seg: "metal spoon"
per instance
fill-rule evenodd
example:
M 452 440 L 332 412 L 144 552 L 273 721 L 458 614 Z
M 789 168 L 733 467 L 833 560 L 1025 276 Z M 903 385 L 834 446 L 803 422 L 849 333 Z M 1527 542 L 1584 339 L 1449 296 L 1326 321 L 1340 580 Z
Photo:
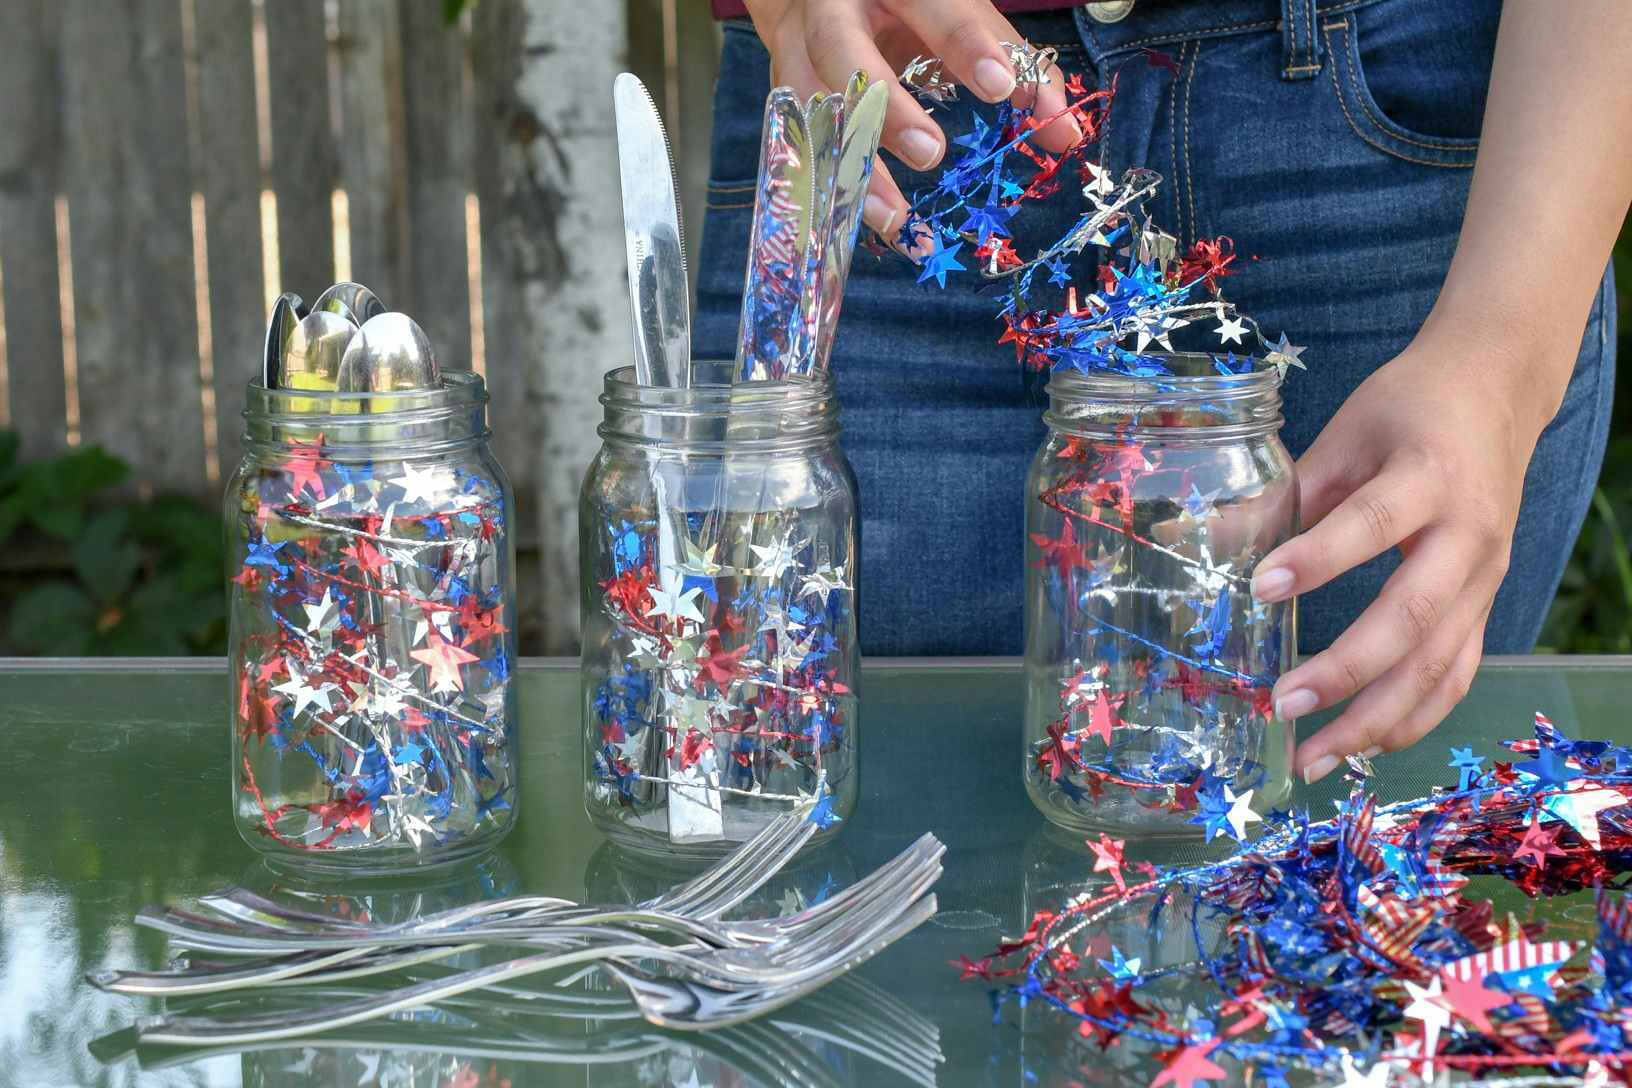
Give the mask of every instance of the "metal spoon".
M 342 392 L 386 392 L 430 388 L 439 384 L 440 370 L 432 347 L 424 331 L 408 315 L 387 311 L 371 318 L 358 328 L 339 365 L 338 389 Z
M 279 388 L 283 345 L 290 329 L 309 312 L 300 296 L 291 292 L 287 292 L 279 296 L 274 304 L 269 320 L 263 354 L 263 384 L 267 389 Z
M 387 311 L 380 299 L 366 286 L 350 281 L 335 284 L 319 295 L 312 305 L 313 311 L 327 311 L 339 314 L 359 326 Z
M 348 319 L 336 313 L 320 310 L 309 313 L 297 323 L 286 328 L 282 342 L 281 361 L 276 383 L 279 387 L 312 390 L 332 390 L 336 388 L 341 368 L 341 360 L 359 331 Z

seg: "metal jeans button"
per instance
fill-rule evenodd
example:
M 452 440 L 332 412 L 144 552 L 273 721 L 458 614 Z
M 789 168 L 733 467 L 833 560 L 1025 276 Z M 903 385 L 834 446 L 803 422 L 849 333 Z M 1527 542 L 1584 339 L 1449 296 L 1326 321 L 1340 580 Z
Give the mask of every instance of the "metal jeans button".
M 1085 5 L 1088 15 L 1095 20 L 1105 24 L 1118 22 L 1127 16 L 1134 6 L 1135 0 L 1096 0 Z

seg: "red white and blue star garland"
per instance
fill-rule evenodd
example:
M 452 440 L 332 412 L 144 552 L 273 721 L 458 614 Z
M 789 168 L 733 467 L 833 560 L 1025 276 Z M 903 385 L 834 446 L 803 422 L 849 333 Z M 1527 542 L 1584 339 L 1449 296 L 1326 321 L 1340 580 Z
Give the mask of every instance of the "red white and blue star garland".
M 729 797 L 809 809 L 809 819 L 824 829 L 837 823 L 831 777 L 848 773 L 855 746 L 850 731 L 856 702 L 845 665 L 853 605 L 845 558 L 827 554 L 793 524 L 779 527 L 774 516 L 751 528 L 767 543 L 742 545 L 720 538 L 717 516 L 673 514 L 671 531 L 683 537 L 671 551 L 663 547 L 658 517 L 626 510 L 603 524 L 599 606 L 611 624 L 610 647 L 617 667 L 598 681 L 593 697 L 593 785 L 639 822 L 666 821 L 666 827 L 652 826 L 676 842 L 724 841 L 732 836 L 725 820 Z
M 403 461 L 350 462 L 326 457 L 322 437 L 298 444 L 281 466 L 261 469 L 237 493 L 236 538 L 242 542 L 231 594 L 237 632 L 235 721 L 238 735 L 237 787 L 259 815 L 258 831 L 290 850 L 347 853 L 396 847 L 428 851 L 508 821 L 513 814 L 516 773 L 508 700 L 514 651 L 506 620 L 507 533 L 502 489 L 495 481 L 462 468 Z M 328 798 L 306 801 L 316 783 Z
M 1060 680 L 1058 717 L 1032 747 L 1027 768 L 1041 788 L 1089 811 L 1110 791 L 1136 794 L 1138 806 L 1185 814 L 1211 838 L 1228 825 L 1255 818 L 1250 795 L 1267 780 L 1257 757 L 1273 740 L 1270 694 L 1279 671 L 1289 608 L 1252 602 L 1246 588 L 1253 555 L 1213 557 L 1207 526 L 1219 493 L 1199 490 L 1187 465 L 1163 465 L 1164 451 L 1127 431 L 1113 442 L 1070 438 L 1034 499 L 1049 508 L 1051 532 L 1031 533 L 1029 555 L 1045 582 L 1047 604 L 1078 659 Z M 1064 77 L 1068 104 L 1062 114 L 1038 118 L 1030 107 L 1000 104 L 993 125 L 977 116 L 932 190 L 916 193 L 897 241 L 921 254 L 918 280 L 945 287 L 948 275 L 975 267 L 985 280 L 1004 284 L 998 316 L 1019 363 L 1028 370 L 1136 377 L 1160 391 L 1175 333 L 1210 317 L 1219 347 L 1207 353 L 1219 380 L 1247 382 L 1267 368 L 1302 367 L 1301 350 L 1283 336 L 1271 343 L 1219 291 L 1237 259 L 1231 238 L 1200 239 L 1185 252 L 1142 213 L 1161 180 L 1152 170 L 1131 168 L 1118 183 L 1089 153 L 1108 119 L 1117 84 L 1095 91 L 1053 69 L 1053 52 L 1011 45 L 1011 57 L 1022 87 Z M 1069 230 L 1026 258 L 1015 249 L 1013 229 L 1024 204 L 1054 197 L 1079 187 L 1086 206 Z M 1190 624 L 1181 641 L 1119 626 L 1111 621 L 1119 594 L 1154 591 Z M 938 60 L 918 57 L 901 77 L 931 109 L 957 94 Z M 1184 539 L 1164 544 L 1150 537 L 1133 497 L 1165 490 L 1174 496 L 1171 513 Z M 1031 146 L 1036 133 L 1065 114 L 1075 120 L 1083 137 L 1057 157 Z M 1162 585 L 1152 583 L 1141 557 L 1150 557 L 1164 568 Z M 1177 717 L 1160 709 L 1176 691 L 1187 711 Z M 1151 67 L 1172 69 L 1170 60 L 1150 52 Z M 1064 304 L 1056 310 L 1039 303 L 1051 294 Z
M 1124 842 L 1102 835 L 1089 843 L 1104 881 L 1055 910 L 1039 911 L 1022 937 L 1004 942 L 987 959 L 959 961 L 964 977 L 1005 982 L 993 1001 L 1040 1002 L 1080 1021 L 1079 1033 L 1102 1048 L 1130 1046 L 1158 1059 L 1152 1088 L 1229 1080 L 1278 1085 L 1297 1069 L 1344 1086 L 1417 1085 L 1448 1069 L 1490 1078 L 1512 1073 L 1583 1077 L 1589 1085 L 1632 1080 L 1632 907 L 1621 890 L 1632 853 L 1632 747 L 1568 738 L 1538 712 L 1534 740 L 1503 742 L 1516 758 L 1485 768 L 1469 749 L 1452 749 L 1459 781 L 1422 799 L 1383 806 L 1356 788 L 1331 820 L 1312 822 L 1307 813 L 1269 815 L 1264 836 L 1249 844 L 1238 826 L 1226 832 L 1244 845 L 1227 860 L 1179 870 L 1140 865 L 1137 879 L 1125 871 Z M 1580 942 L 1547 939 L 1540 924 L 1494 919 L 1491 904 L 1466 894 L 1470 875 L 1500 876 L 1533 898 L 1595 889 L 1599 933 L 1589 956 Z M 1148 929 L 1191 935 L 1191 960 L 1146 971 L 1115 949 L 1105 962 L 1090 947 L 1109 919 L 1146 909 Z M 1176 977 L 1217 986 L 1216 1016 L 1164 1008 L 1163 983 Z
M 1143 203 L 1157 190 L 1161 176 L 1145 168 L 1129 169 L 1118 182 L 1090 153 L 1109 115 L 1116 86 L 1089 92 L 1078 75 L 1065 76 L 1052 66 L 1052 52 L 1010 46 L 1021 87 L 1064 77 L 1068 104 L 1060 114 L 1037 118 L 1032 107 L 998 104 L 994 125 L 976 116 L 973 130 L 951 141 L 961 150 L 942 170 L 934 189 L 916 194 L 896 240 L 904 250 L 919 250 L 919 281 L 945 287 L 948 275 L 974 267 L 986 280 L 1006 282 L 998 315 L 1005 328 L 998 343 L 1013 343 L 1017 361 L 1028 368 L 1152 376 L 1170 372 L 1158 359 L 1145 353 L 1151 343 L 1171 352 L 1171 333 L 1207 316 L 1215 319 L 1220 348 L 1212 357 L 1220 375 L 1241 374 L 1261 365 L 1302 367 L 1298 346 L 1265 339 L 1254 322 L 1221 296 L 1219 281 L 1231 273 L 1237 257 L 1231 238 L 1199 239 L 1186 251 L 1143 216 Z M 1069 184 L 1080 191 L 1088 206 L 1069 230 L 1027 257 L 1017 252 L 1011 223 L 1026 203 L 1054 198 Z M 931 108 L 956 94 L 935 58 L 918 58 L 902 74 L 902 81 Z M 1031 146 L 1039 130 L 1068 114 L 1084 133 L 1072 147 L 1055 156 Z M 1106 254 L 1079 291 L 1082 256 L 1091 247 Z M 1049 291 L 1064 303 L 1055 310 L 1036 304 Z M 1247 350 L 1245 337 L 1250 333 L 1260 351 Z M 1152 66 L 1165 67 L 1161 55 L 1151 53 Z

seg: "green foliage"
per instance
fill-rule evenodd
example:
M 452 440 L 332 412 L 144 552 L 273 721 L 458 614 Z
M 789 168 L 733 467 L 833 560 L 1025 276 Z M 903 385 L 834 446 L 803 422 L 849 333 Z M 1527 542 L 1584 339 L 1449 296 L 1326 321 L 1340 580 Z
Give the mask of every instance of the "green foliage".
M 1624 378 L 1617 385 L 1610 442 L 1592 504 L 1546 622 L 1538 648 L 1544 652 L 1632 654 L 1632 504 L 1632 381 Z M 1632 228 L 1624 228 L 1614 254 L 1618 299 L 1618 361 L 1622 367 L 1632 366 Z
M 113 491 L 130 474 L 128 465 L 97 447 L 71 451 L 51 460 L 29 464 L 19 462 L 16 436 L 0 431 L 0 579 L 11 602 L 5 625 L 5 652 L 50 655 L 178 655 L 225 652 L 224 555 L 218 515 L 194 500 L 169 495 L 143 501 L 124 500 Z

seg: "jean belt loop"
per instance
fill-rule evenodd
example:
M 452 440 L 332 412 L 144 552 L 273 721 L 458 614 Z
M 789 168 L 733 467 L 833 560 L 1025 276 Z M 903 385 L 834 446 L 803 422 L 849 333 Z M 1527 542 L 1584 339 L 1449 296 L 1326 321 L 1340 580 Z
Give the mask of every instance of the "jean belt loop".
M 1283 63 L 1282 78 L 1286 80 L 1310 80 L 1321 70 L 1322 54 L 1316 15 L 1316 0 L 1280 0 L 1283 49 Z

